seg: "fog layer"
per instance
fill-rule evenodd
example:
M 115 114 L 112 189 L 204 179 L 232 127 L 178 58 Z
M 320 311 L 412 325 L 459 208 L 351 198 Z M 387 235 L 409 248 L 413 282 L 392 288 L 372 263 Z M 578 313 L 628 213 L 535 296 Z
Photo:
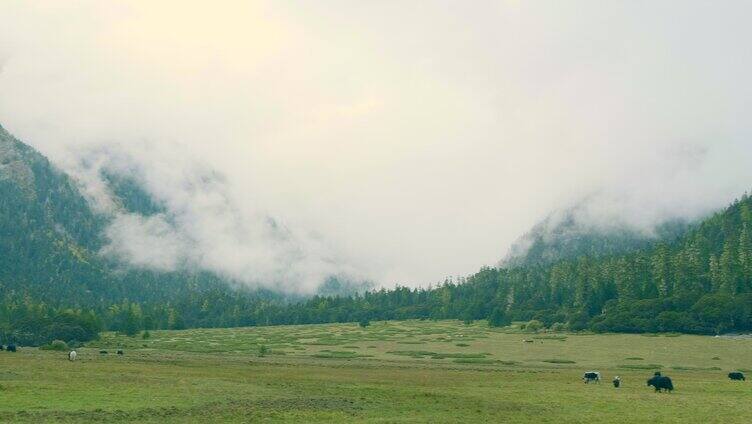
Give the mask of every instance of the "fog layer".
M 104 2 L 83 0 L 72 2 L 4 1 L 0 31 L 0 123 L 81 180 L 93 202 L 117 217 L 107 234 L 112 243 L 103 251 L 139 265 L 163 269 L 191 266 L 223 273 L 244 282 L 307 291 L 329 274 L 370 278 L 381 284 L 429 284 L 449 275 L 466 274 L 503 257 L 511 242 L 552 210 L 592 197 L 588 219 L 647 228 L 669 217 L 694 218 L 722 206 L 746 190 L 752 180 L 750 100 L 752 61 L 747 42 L 752 36 L 749 2 L 640 1 L 622 2 L 578 1 L 400 2 L 396 1 L 260 2 Z M 101 166 L 132 173 L 169 209 L 165 215 L 145 217 L 116 210 L 96 175 Z

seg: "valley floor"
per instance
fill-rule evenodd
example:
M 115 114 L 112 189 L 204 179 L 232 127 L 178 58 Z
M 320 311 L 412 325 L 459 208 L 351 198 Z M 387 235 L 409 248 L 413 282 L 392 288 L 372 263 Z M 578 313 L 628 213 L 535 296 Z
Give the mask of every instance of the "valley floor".
M 526 334 L 489 328 L 483 324 L 466 325 L 453 321 L 376 322 L 364 329 L 352 324 L 322 325 L 152 332 L 149 339 L 106 334 L 100 340 L 78 350 L 78 361 L 68 362 L 66 353 L 23 348 L 16 353 L 0 352 L 0 422 L 138 422 L 142 423 L 271 422 L 319 422 L 437 423 L 471 422 L 552 423 L 635 422 L 666 423 L 748 423 L 752 414 L 752 382 L 730 382 L 725 375 L 731 370 L 752 370 L 752 339 L 675 335 L 612 335 Z M 671 394 L 657 394 L 645 384 L 656 369 L 671 377 L 677 390 Z M 599 370 L 605 379 L 599 384 L 582 384 L 581 375 L 586 370 Z M 609 382 L 614 375 L 621 376 L 623 386 L 616 390 Z M 125 356 L 114 355 L 118 348 L 124 349 Z

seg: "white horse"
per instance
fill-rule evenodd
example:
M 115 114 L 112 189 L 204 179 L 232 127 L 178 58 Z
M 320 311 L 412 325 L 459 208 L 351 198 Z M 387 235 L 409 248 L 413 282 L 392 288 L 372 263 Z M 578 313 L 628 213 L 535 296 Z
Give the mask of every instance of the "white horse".
M 71 361 L 75 361 L 77 356 L 77 354 L 75 350 L 73 350 L 69 352 L 69 360 Z

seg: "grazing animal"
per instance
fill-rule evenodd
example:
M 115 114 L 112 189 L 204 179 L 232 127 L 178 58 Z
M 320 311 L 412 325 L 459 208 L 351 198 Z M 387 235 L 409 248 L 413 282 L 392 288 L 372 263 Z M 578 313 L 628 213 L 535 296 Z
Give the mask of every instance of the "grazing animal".
M 651 379 L 647 380 L 647 386 L 653 386 L 656 392 L 666 391 L 670 392 L 674 389 L 672 381 L 669 377 L 665 376 L 653 376 Z
M 620 381 L 621 381 L 619 376 L 616 376 L 612 381 L 613 384 L 615 388 L 619 388 L 620 386 Z
M 70 351 L 68 356 L 70 361 L 75 361 L 77 356 L 77 354 L 75 350 L 71 350 L 73 351 Z
M 124 353 L 122 349 L 118 349 L 116 353 L 118 354 L 116 355 L 124 355 Z
M 0 344 L 0 351 L 4 350 L 4 348 L 2 344 Z
M 100 350 L 99 353 L 104 355 L 108 354 L 108 351 L 106 350 Z
M 591 382 L 596 382 L 597 384 L 600 380 L 600 373 L 596 371 L 588 371 L 583 374 L 583 382 L 587 384 Z
M 17 349 L 15 344 L 9 344 L 7 347 L 7 351 L 10 352 L 16 352 Z
M 535 340 L 523 339 L 523 342 L 528 343 L 533 343 L 534 341 Z
M 745 377 L 743 373 L 741 372 L 731 372 L 728 374 L 728 378 L 732 380 L 738 380 L 745 381 Z

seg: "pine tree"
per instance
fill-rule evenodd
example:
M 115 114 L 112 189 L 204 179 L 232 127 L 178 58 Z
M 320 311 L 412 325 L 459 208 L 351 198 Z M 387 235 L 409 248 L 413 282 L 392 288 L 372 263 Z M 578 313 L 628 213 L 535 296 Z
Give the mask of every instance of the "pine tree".
M 503 327 L 511 324 L 511 320 L 507 317 L 501 307 L 497 307 L 492 310 L 491 314 L 487 317 L 488 325 L 491 327 Z
M 737 294 L 737 289 L 738 269 L 733 240 L 727 239 L 724 244 L 723 251 L 720 257 L 719 261 L 720 277 L 721 281 L 720 290 L 730 294 Z

